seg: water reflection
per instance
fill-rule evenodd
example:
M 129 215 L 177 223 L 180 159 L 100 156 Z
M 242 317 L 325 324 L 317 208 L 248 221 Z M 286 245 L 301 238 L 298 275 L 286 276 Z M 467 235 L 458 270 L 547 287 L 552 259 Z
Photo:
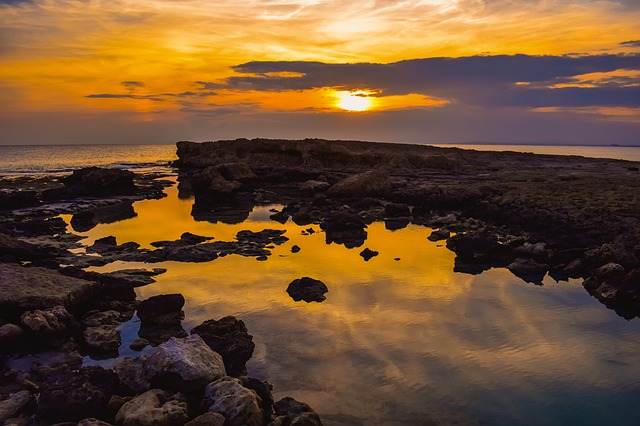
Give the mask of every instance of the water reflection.
M 336 244 L 325 244 L 325 234 L 315 225 L 282 224 L 268 220 L 270 206 L 256 208 L 242 224 L 199 222 L 191 217 L 192 201 L 178 199 L 176 187 L 168 189 L 168 198 L 135 203 L 136 218 L 110 224 L 100 224 L 85 234 L 87 244 L 100 237 L 115 235 L 120 243 L 133 240 L 150 249 L 152 241 L 178 239 L 184 231 L 230 242 L 239 230 L 285 229 L 289 241 L 272 249 L 272 255 L 266 263 L 233 254 L 202 264 L 170 262 L 159 264 L 169 270 L 154 284 L 137 289 L 140 299 L 163 293 L 182 293 L 186 299 L 184 328 L 188 330 L 206 320 L 233 314 L 244 320 L 258 347 L 248 366 L 251 375 L 274 382 L 277 398 L 287 394 L 311 404 L 327 425 L 352 424 L 383 425 L 428 424 L 428 419 L 448 424 L 469 424 L 475 419 L 487 424 L 527 424 L 564 425 L 637 424 L 640 399 L 640 323 L 627 322 L 589 296 L 576 280 L 559 285 L 546 276 L 543 287 L 528 285 L 505 270 L 493 269 L 476 276 L 453 272 L 454 255 L 441 244 L 428 241 L 429 229 L 412 225 L 390 232 L 382 222 L 367 227 L 368 237 L 362 248 L 351 250 Z M 289 282 L 305 275 L 324 281 L 330 289 L 323 303 L 294 302 L 285 291 Z M 381 252 L 366 263 L 358 253 L 365 247 Z M 145 265 L 119 262 L 97 270 L 111 270 Z M 294 244 L 302 249 L 297 253 L 290 252 Z M 315 233 L 302 232 L 311 227 Z

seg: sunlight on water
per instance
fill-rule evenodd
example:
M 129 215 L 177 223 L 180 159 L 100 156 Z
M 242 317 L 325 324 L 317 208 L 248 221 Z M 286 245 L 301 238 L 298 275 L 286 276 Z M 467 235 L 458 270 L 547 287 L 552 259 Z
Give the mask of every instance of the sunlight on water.
M 321 416 L 325 425 L 359 424 L 378 425 L 426 424 L 429 418 L 448 424 L 470 424 L 474 419 L 490 425 L 635 424 L 640 396 L 640 325 L 623 320 L 591 298 L 576 280 L 559 284 L 547 277 L 542 287 L 524 283 L 505 270 L 497 268 L 475 276 L 453 272 L 454 255 L 441 244 L 427 241 L 430 229 L 412 225 L 398 231 L 388 231 L 381 222 L 368 226 L 368 238 L 363 247 L 351 250 L 336 244 L 327 245 L 318 225 L 298 226 L 290 222 L 283 225 L 268 219 L 270 206 L 256 207 L 247 221 L 235 225 L 194 221 L 190 214 L 192 200 L 178 200 L 176 187 L 171 187 L 166 199 L 135 202 L 136 218 L 97 227 L 84 234 L 88 245 L 98 238 L 114 234 L 120 243 L 135 241 L 147 247 L 156 240 L 175 240 L 185 231 L 230 242 L 239 230 L 285 229 L 289 241 L 274 248 L 267 262 L 231 254 L 207 263 L 164 262 L 150 265 L 120 262 L 94 269 L 103 271 L 133 267 L 166 267 L 169 271 L 157 277 L 157 283 L 137 289 L 140 299 L 163 293 L 182 293 L 186 299 L 184 326 L 187 330 L 205 320 L 233 314 L 244 320 L 257 345 L 249 367 L 250 375 L 273 382 L 276 399 L 287 394 L 310 404 Z M 289 282 L 304 275 L 319 279 L 328 285 L 327 301 L 316 303 L 294 302 L 285 291 Z M 365 247 L 381 252 L 366 263 L 358 253 Z M 290 251 L 294 244 L 302 248 L 297 254 Z M 302 230 L 313 228 L 314 234 L 303 235 Z

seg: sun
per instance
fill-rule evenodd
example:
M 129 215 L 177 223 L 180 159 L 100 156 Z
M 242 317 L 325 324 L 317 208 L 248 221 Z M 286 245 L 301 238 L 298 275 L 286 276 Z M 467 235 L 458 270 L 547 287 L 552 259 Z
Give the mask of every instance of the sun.
M 335 95 L 337 99 L 336 106 L 347 111 L 360 112 L 368 110 L 372 107 L 373 102 L 371 95 L 375 92 L 360 90 L 356 91 L 336 91 Z

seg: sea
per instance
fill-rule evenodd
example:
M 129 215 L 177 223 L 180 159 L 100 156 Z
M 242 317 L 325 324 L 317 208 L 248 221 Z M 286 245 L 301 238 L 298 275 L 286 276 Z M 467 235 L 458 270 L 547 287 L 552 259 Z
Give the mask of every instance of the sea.
M 0 145 L 0 175 L 25 175 L 34 174 L 39 175 L 69 173 L 75 169 L 92 166 L 113 167 L 128 169 L 164 167 L 177 158 L 175 145 L 165 144 L 162 145 Z M 503 151 L 526 152 L 538 154 L 565 155 L 616 159 L 640 162 L 640 147 L 606 146 L 571 146 L 535 145 L 443 144 L 432 144 L 441 147 L 453 147 L 485 151 Z
M 166 293 L 182 293 L 186 300 L 183 328 L 187 331 L 206 320 L 232 315 L 244 321 L 257 347 L 248 365 L 249 375 L 272 383 L 275 400 L 288 395 L 307 403 L 319 413 L 324 425 L 539 425 L 634 426 L 640 424 L 640 319 L 624 319 L 589 295 L 578 280 L 556 281 L 547 275 L 538 286 L 524 281 L 500 267 L 475 275 L 453 272 L 454 254 L 441 243 L 428 241 L 432 229 L 411 224 L 400 230 L 389 230 L 382 221 L 368 225 L 365 245 L 354 250 L 326 241 L 318 224 L 299 226 L 290 221 L 282 225 L 268 217 L 282 205 L 258 205 L 242 223 L 209 222 L 192 217 L 193 200 L 179 197 L 177 185 L 166 188 L 166 198 L 134 202 L 135 218 L 100 225 L 86 232 L 70 231 L 84 238 L 80 242 L 88 247 L 98 238 L 114 235 L 119 243 L 134 241 L 149 249 L 154 241 L 178 239 L 183 232 L 214 237 L 217 241 L 232 241 L 239 230 L 281 229 L 290 240 L 274 247 L 267 261 L 232 254 L 206 263 L 165 262 L 151 265 L 122 261 L 90 269 L 100 272 L 142 267 L 164 267 L 168 272 L 158 276 L 156 283 L 136 289 L 139 300 Z M 94 165 L 140 170 L 170 170 L 169 163 L 176 158 L 174 145 L 102 146 L 0 147 L 0 176 L 21 176 L 68 173 L 74 169 Z M 601 147 L 479 146 L 472 149 L 492 149 L 582 156 L 640 161 L 640 148 Z M 294 302 L 285 291 L 290 281 L 305 276 L 320 279 L 330 288 L 323 303 Z M 140 323 L 136 316 L 121 326 L 122 340 L 119 357 L 140 355 L 128 347 L 138 336 Z M 84 364 L 111 367 L 118 359 L 93 359 L 87 356 Z M 366 262 L 359 253 L 365 247 L 380 253 Z M 71 215 L 60 216 L 70 225 Z

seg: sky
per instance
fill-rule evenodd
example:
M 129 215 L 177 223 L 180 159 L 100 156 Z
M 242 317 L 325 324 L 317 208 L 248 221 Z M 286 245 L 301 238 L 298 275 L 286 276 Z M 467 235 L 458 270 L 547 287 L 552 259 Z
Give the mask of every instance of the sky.
M 240 138 L 324 138 L 416 143 L 490 143 L 507 144 L 640 145 L 640 0 L 251 0 L 247 1 L 171 0 L 0 0 L 0 144 L 173 143 L 178 140 L 212 140 Z

